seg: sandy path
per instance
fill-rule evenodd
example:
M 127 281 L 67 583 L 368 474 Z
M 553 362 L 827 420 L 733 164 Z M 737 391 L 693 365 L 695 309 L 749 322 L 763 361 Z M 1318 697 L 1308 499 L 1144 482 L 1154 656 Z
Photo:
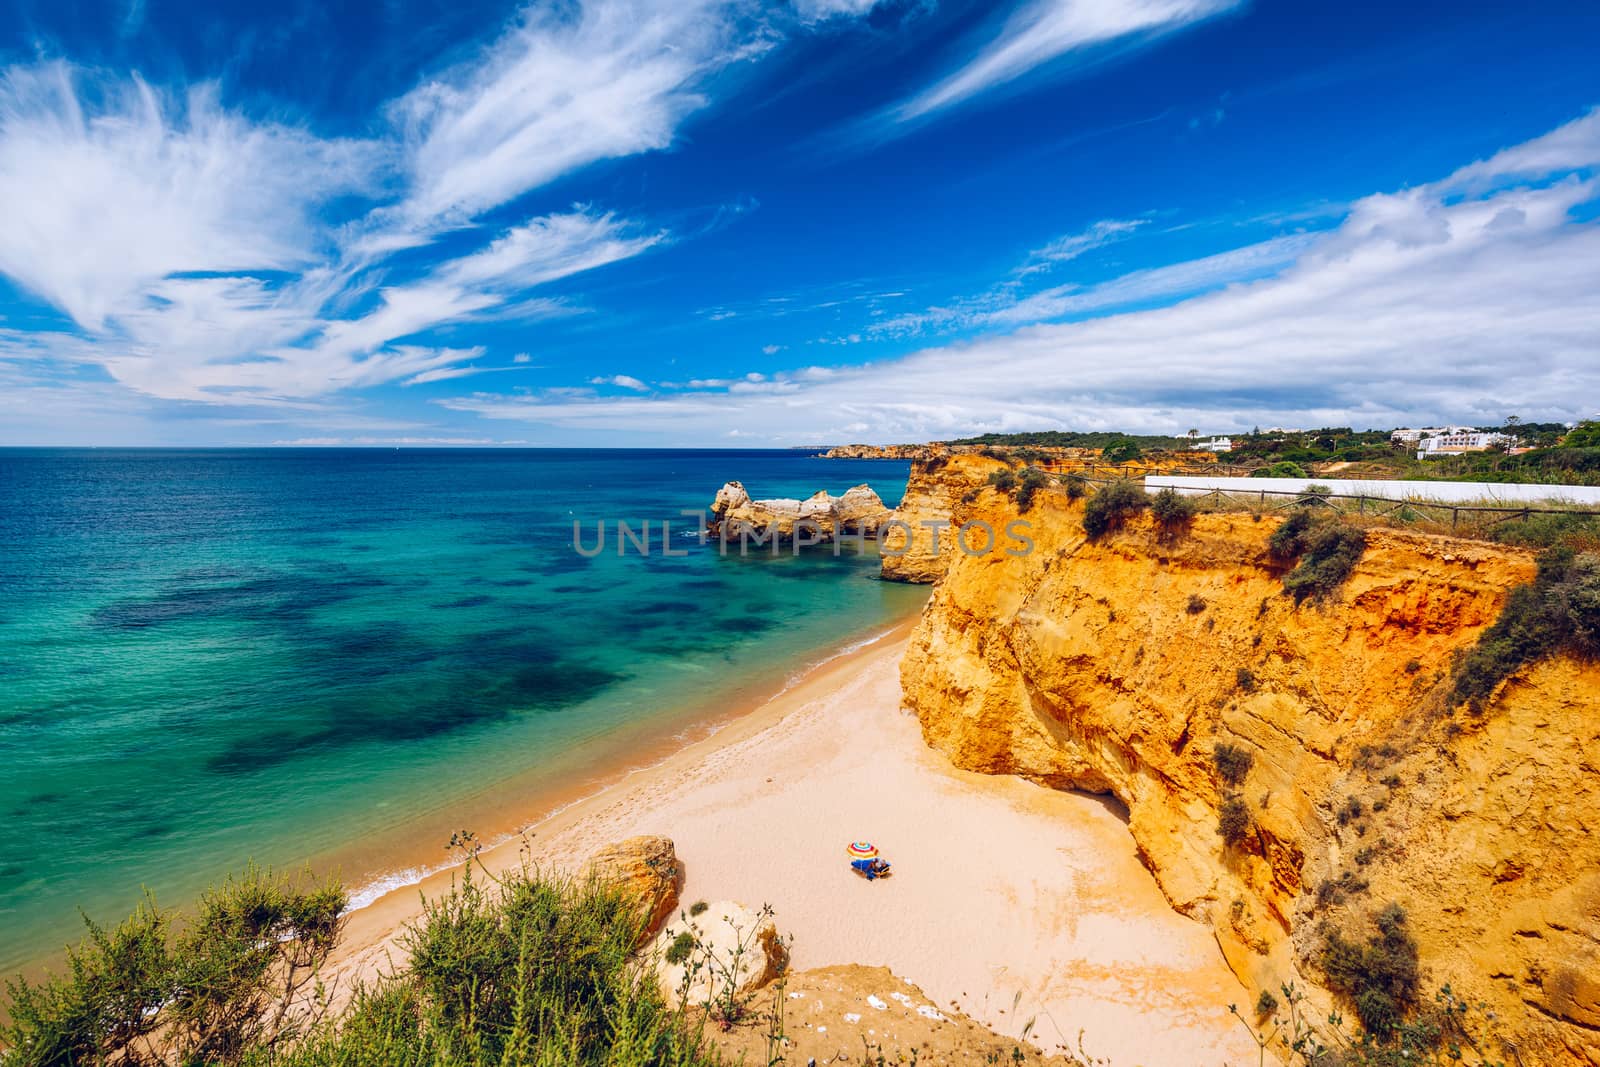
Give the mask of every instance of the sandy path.
M 728 899 L 775 906 L 779 928 L 794 937 L 793 965 L 798 969 L 848 963 L 884 966 L 1002 1033 L 1016 1035 L 1031 1018 L 1037 1041 L 1076 1045 L 1080 1028 L 1086 1050 L 1118 1067 L 1175 1067 L 1254 1062 L 1255 1048 L 1226 1013 L 1228 1002 L 1253 1000 L 1228 971 L 1208 931 L 1171 910 L 1135 856 L 1133 842 L 1119 816 L 1098 799 L 1040 788 L 1022 780 L 957 772 L 922 743 L 916 721 L 900 708 L 898 665 L 904 642 L 896 640 L 822 673 L 744 723 L 536 827 L 534 855 L 551 864 L 583 857 L 604 843 L 642 832 L 672 837 L 685 867 L 684 901 Z M 384 930 L 415 908 L 415 890 L 358 914 L 352 938 L 367 962 L 385 945 Z M 870 884 L 849 872 L 843 845 L 860 836 L 876 841 L 896 867 L 893 878 Z

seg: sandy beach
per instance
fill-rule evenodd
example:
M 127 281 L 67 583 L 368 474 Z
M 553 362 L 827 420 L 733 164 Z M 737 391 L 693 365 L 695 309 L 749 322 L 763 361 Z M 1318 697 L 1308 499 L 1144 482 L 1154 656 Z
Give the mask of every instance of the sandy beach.
M 571 869 L 602 844 L 641 833 L 672 837 L 685 870 L 684 901 L 728 899 L 775 907 L 780 930 L 794 938 L 792 964 L 796 970 L 851 963 L 885 967 L 1002 1033 L 1015 1036 L 1034 1019 L 1033 1038 L 1047 1046 L 1076 1043 L 1119 1066 L 1239 1063 L 1256 1052 L 1225 1006 L 1254 999 L 1232 976 L 1207 930 L 1172 911 L 1135 855 L 1133 842 L 1113 805 L 1094 797 L 1049 790 L 1018 779 L 959 772 L 923 744 L 916 720 L 901 709 L 898 667 L 905 636 L 899 634 L 826 665 L 757 711 L 531 828 L 532 854 L 538 864 Z M 418 912 L 418 890 L 431 896 L 448 887 L 449 871 L 394 892 L 354 914 L 339 970 L 371 973 L 390 956 L 397 929 Z M 843 846 L 852 838 L 872 838 L 894 864 L 894 877 L 870 884 L 849 872 Z M 483 857 L 491 870 L 518 863 L 518 845 L 510 841 Z

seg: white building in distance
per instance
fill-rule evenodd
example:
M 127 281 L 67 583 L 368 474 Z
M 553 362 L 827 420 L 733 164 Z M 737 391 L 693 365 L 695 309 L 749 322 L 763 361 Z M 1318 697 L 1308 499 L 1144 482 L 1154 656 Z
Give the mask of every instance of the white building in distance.
M 1421 442 L 1417 455 L 1419 459 L 1437 458 L 1471 452 L 1485 451 L 1497 445 L 1511 446 L 1517 439 L 1508 435 L 1490 432 L 1452 432 L 1424 438 Z
M 1427 439 L 1441 436 L 1470 434 L 1475 432 L 1474 427 L 1455 427 L 1422 428 L 1418 429 L 1404 428 L 1394 430 L 1391 434 L 1391 442 L 1397 444 L 1415 444 Z
M 1234 448 L 1231 438 L 1227 437 L 1218 437 L 1191 446 L 1196 450 L 1218 453 L 1229 452 Z

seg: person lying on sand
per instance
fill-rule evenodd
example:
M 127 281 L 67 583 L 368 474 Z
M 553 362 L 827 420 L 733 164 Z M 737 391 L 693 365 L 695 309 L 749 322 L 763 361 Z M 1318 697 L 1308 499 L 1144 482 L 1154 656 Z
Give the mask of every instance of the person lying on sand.
M 872 858 L 870 859 L 859 859 L 851 861 L 851 867 L 870 881 L 887 875 L 890 871 L 891 865 L 880 858 Z

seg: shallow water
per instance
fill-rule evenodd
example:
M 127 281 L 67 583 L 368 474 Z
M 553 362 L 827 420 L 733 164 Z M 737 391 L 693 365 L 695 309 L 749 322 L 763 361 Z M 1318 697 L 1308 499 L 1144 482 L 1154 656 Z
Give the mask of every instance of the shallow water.
M 883 628 L 917 609 L 926 591 L 877 581 L 874 551 L 732 558 L 698 543 L 680 509 L 703 508 L 726 478 L 740 477 L 755 496 L 801 496 L 869 481 L 892 506 L 905 486 L 905 462 L 831 461 L 778 451 L 0 451 L 0 953 L 0 971 L 10 971 L 78 936 L 77 907 L 111 921 L 131 908 L 142 884 L 175 903 L 249 859 L 281 865 L 336 851 L 347 841 L 399 835 L 415 820 L 571 757 L 588 740 L 715 703 L 753 675 L 780 677 L 840 643 Z M 654 520 L 654 554 L 617 556 L 614 522 Z M 591 560 L 572 550 L 573 519 L 592 543 L 597 520 L 608 523 L 608 550 Z M 673 522 L 675 557 L 660 554 L 661 522 Z

